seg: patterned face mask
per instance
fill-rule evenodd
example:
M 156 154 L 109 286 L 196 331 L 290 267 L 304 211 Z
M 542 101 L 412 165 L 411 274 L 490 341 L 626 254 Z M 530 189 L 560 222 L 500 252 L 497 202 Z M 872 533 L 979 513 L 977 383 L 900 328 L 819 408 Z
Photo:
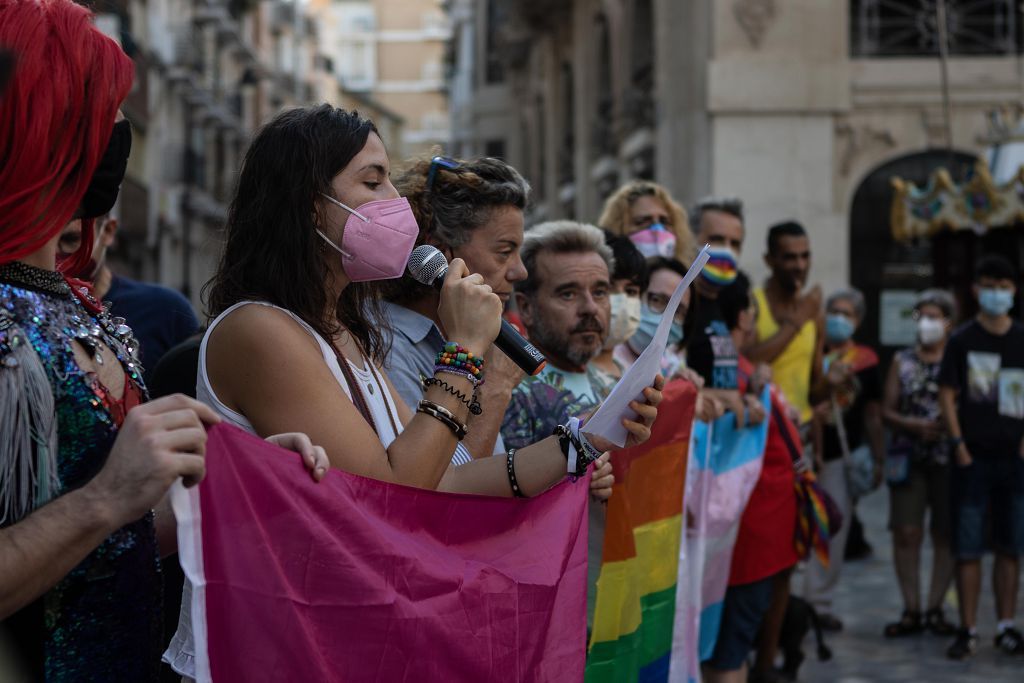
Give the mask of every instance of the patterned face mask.
M 672 258 L 675 252 L 676 242 L 676 236 L 661 223 L 653 223 L 647 228 L 629 235 L 629 238 L 645 258 L 659 257 Z

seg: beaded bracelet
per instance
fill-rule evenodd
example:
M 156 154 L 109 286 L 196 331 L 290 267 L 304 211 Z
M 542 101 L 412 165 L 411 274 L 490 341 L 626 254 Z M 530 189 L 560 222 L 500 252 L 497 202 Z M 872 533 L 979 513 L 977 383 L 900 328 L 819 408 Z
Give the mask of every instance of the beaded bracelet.
M 480 376 L 482 372 L 484 362 L 482 358 L 476 356 L 467 349 L 453 342 L 446 342 L 442 350 L 438 355 L 436 361 L 436 365 L 441 366 L 450 366 L 465 370 L 476 376 Z
M 466 425 L 458 421 L 454 414 L 444 407 L 434 402 L 423 399 L 418 403 L 417 413 L 423 413 L 433 417 L 449 428 L 459 441 L 463 440 L 468 433 L 468 429 Z
M 475 375 L 468 371 L 456 367 L 443 365 L 438 365 L 434 367 L 434 373 L 447 373 L 465 378 L 471 382 L 475 388 L 483 384 L 484 380 L 481 375 L 479 376 Z
M 516 449 L 512 448 L 507 451 L 507 473 L 511 489 L 513 493 L 514 497 L 523 498 L 527 497 L 522 491 L 517 480 L 514 467 L 514 458 L 516 453 Z

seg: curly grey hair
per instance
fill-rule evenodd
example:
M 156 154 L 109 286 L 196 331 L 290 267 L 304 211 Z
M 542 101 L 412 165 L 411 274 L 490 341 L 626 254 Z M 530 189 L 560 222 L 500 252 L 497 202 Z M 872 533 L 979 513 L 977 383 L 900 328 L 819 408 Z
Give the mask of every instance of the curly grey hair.
M 433 184 L 427 188 L 431 165 L 431 160 L 420 160 L 407 169 L 395 182 L 396 188 L 409 202 L 420 229 L 416 244 L 423 244 L 432 239 L 442 247 L 457 248 L 469 242 L 472 232 L 485 226 L 492 220 L 495 211 L 504 207 L 511 207 L 524 212 L 529 205 L 530 185 L 516 169 L 502 160 L 485 157 L 467 161 L 456 161 L 456 168 L 436 167 Z M 433 290 L 406 275 L 399 279 L 382 283 L 381 288 L 385 299 L 404 305 L 430 295 Z

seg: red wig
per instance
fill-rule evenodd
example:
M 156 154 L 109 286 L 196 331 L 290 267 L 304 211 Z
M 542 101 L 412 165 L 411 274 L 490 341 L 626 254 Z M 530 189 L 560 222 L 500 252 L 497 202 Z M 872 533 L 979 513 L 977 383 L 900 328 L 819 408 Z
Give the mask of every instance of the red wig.
M 91 11 L 69 0 L 0 0 L 0 46 L 13 52 L 16 60 L 12 79 L 0 102 L 0 265 L 36 252 L 63 229 L 79 206 L 93 174 L 107 146 L 119 106 L 130 90 L 134 65 L 115 42 L 101 33 L 93 24 Z M 92 221 L 83 221 L 82 247 L 64 266 L 73 273 L 91 258 Z

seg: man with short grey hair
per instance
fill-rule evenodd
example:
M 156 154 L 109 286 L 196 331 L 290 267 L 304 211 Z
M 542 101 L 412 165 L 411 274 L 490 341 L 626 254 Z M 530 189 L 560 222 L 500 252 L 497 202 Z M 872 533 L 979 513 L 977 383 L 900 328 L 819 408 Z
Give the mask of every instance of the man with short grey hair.
M 550 435 L 554 427 L 572 417 L 587 413 L 603 399 L 601 386 L 588 363 L 601 351 L 610 319 L 610 292 L 613 257 L 600 228 L 572 221 L 554 221 L 541 224 L 526 232 L 520 255 L 528 274 L 526 279 L 516 284 L 516 299 L 520 315 L 531 342 L 546 355 L 549 363 L 539 375 L 525 379 L 514 390 L 501 430 L 506 445 L 518 448 Z
M 520 256 L 529 276 L 516 284 L 516 302 L 531 343 L 544 353 L 549 362 L 537 376 L 524 378 L 514 390 L 500 431 L 507 447 L 520 448 L 551 435 L 555 427 L 574 417 L 583 418 L 594 410 L 614 383 L 590 362 L 602 351 L 610 320 L 611 275 L 614 271 L 614 258 L 601 230 L 593 226 L 572 221 L 554 221 L 535 226 L 526 232 Z M 604 535 L 604 507 L 591 505 L 588 524 L 588 624 L 592 622 Z

